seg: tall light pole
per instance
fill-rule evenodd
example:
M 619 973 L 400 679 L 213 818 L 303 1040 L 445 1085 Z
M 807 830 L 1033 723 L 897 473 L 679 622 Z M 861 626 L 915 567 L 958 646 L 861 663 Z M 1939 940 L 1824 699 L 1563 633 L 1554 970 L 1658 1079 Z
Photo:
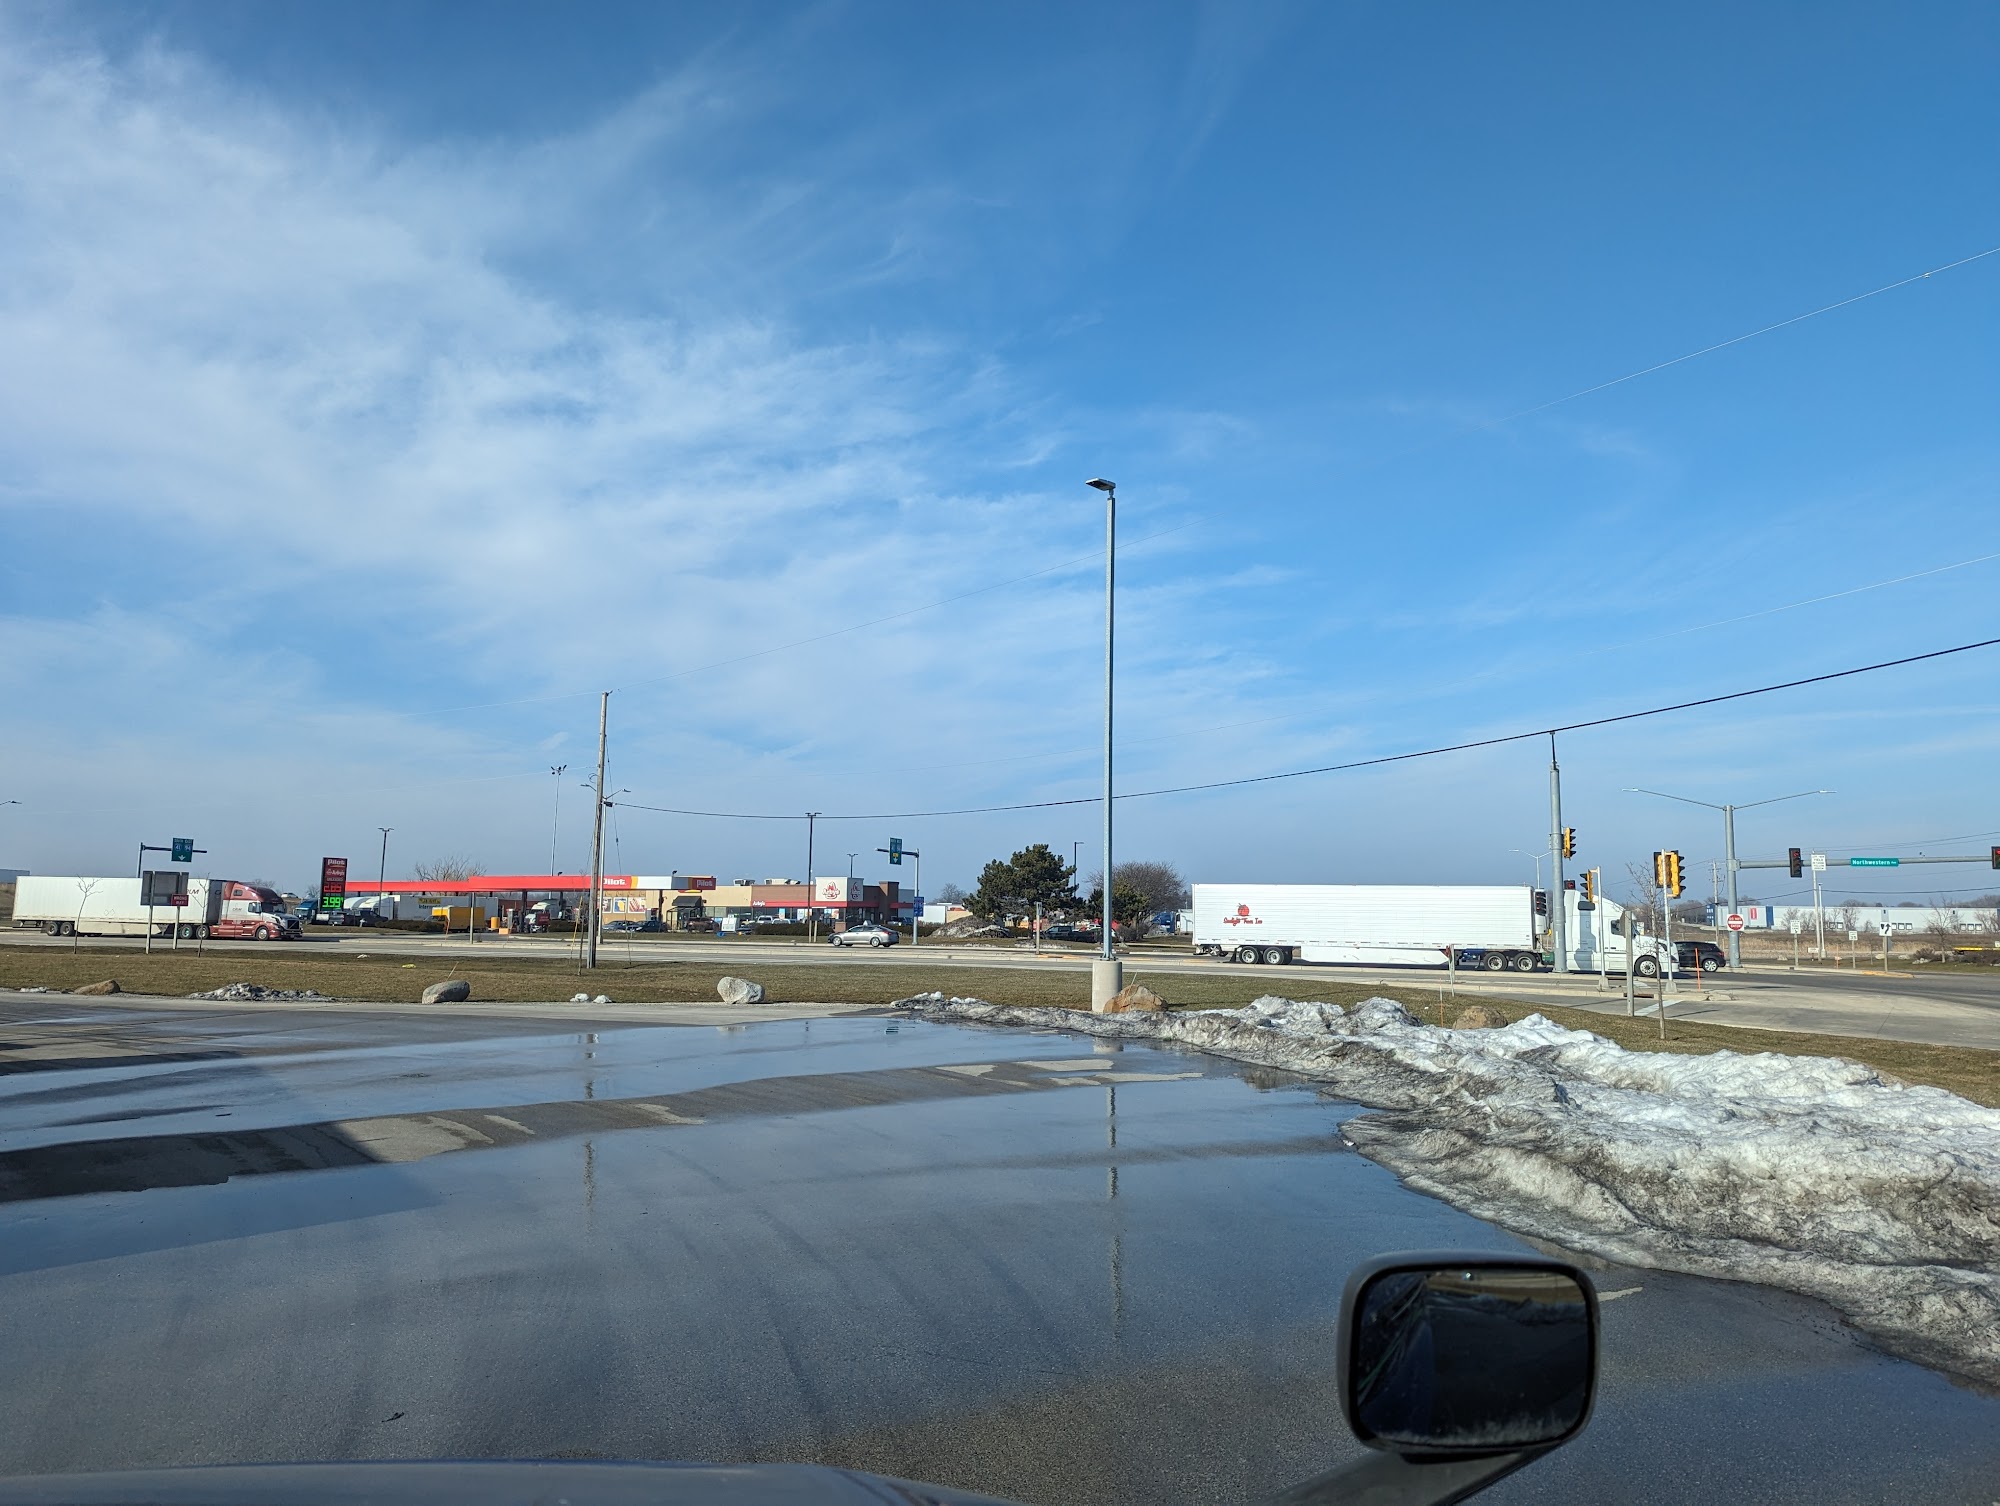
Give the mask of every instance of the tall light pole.
M 814 811 L 805 813 L 808 826 L 808 843 L 806 885 L 808 892 L 807 901 L 808 941 L 816 940 L 816 922 L 814 862 L 814 841 L 816 821 L 821 813 Z
M 386 869 L 386 853 L 387 839 L 393 828 L 387 827 L 378 827 L 382 837 L 378 870 L 377 911 L 377 921 L 382 921 L 381 909 L 385 897 L 384 892 Z
M 592 864 L 585 942 L 587 968 L 595 970 L 601 931 L 601 902 L 603 887 L 603 837 L 608 730 L 608 703 L 610 691 L 605 691 L 600 696 L 600 728 L 596 773 L 594 782 Z
M 1548 854 L 1532 853 L 1522 849 L 1509 849 L 1513 854 L 1530 856 L 1535 866 L 1535 889 L 1540 890 L 1542 886 L 1540 865 L 1542 858 Z
M 1113 771 L 1115 586 L 1115 483 L 1105 478 L 1092 478 L 1085 484 L 1106 494 L 1104 762 L 1102 886 L 1102 955 L 1092 968 L 1092 1008 L 1098 1010 L 1122 988 L 1122 970 L 1114 952 Z
M 550 767 L 555 787 L 554 800 L 554 811 L 552 820 L 551 859 L 549 871 L 552 876 L 556 872 L 559 832 L 560 792 L 560 780 L 567 767 L 566 763 Z
M 1725 865 L 1729 911 L 1736 914 L 1738 907 L 1738 863 L 1735 852 L 1734 817 L 1737 811 L 1795 799 L 1837 793 L 1829 789 L 1817 789 L 1741 804 L 1716 804 L 1672 794 L 1627 786 L 1625 792 L 1647 794 L 1722 812 L 1724 820 Z M 1732 968 L 1740 967 L 1740 933 L 1731 929 L 1728 942 L 1729 964 Z

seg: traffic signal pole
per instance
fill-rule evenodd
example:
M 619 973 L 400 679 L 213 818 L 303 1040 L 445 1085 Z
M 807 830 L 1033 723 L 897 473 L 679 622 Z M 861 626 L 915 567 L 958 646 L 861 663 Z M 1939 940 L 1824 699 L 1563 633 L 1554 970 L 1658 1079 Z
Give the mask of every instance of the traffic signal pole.
M 1723 807 L 1725 838 L 1725 861 L 1729 914 L 1740 913 L 1738 907 L 1738 862 L 1735 848 L 1734 821 L 1735 805 L 1726 803 Z M 1729 965 L 1733 971 L 1741 966 L 1740 931 L 1730 930 L 1728 943 Z
M 1564 878 L 1563 825 L 1561 805 L 1559 765 L 1557 759 L 1555 733 L 1550 733 L 1550 780 L 1552 881 L 1550 891 L 1550 916 L 1552 933 L 1554 970 L 1560 975 L 1570 972 L 1567 952 L 1566 893 Z

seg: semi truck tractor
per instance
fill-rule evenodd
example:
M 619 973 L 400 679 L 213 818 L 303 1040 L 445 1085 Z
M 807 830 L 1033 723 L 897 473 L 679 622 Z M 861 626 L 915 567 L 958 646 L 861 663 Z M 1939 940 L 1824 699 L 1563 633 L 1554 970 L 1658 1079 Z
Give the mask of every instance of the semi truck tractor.
M 1543 919 L 1535 913 L 1534 891 L 1526 886 L 1196 884 L 1193 888 L 1193 943 L 1196 954 L 1269 965 L 1304 963 L 1428 967 L 1460 966 L 1527 972 L 1554 962 Z M 1629 955 L 1637 975 L 1649 977 L 1673 970 L 1672 950 L 1656 938 L 1624 933 L 1639 928 L 1618 904 L 1600 897 L 1593 904 L 1568 891 L 1566 943 L 1572 971 L 1625 973 Z
M 36 927 L 51 935 L 97 936 L 154 935 L 272 940 L 298 936 L 300 924 L 275 891 L 238 880 L 189 878 L 185 906 L 156 905 L 148 912 L 139 878 L 24 875 L 17 883 L 13 923 L 17 927 Z

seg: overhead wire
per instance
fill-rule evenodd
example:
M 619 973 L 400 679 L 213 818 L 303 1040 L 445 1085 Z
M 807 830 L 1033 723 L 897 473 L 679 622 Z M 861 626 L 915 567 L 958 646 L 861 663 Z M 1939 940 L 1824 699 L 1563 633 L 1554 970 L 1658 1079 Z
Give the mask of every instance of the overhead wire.
M 1347 762 L 1253 776 L 1113 794 L 1114 800 L 1134 800 L 1247 786 L 1387 765 L 1608 726 L 1765 695 L 1933 660 L 2000 645 L 1998 637 L 1758 687 L 1607 716 Z M 1102 804 L 1102 797 L 1088 796 L 944 810 L 863 813 L 816 813 L 821 821 L 897 820 L 930 819 Z M 713 819 L 802 820 L 803 814 L 698 811 L 630 802 L 627 807 L 666 814 Z

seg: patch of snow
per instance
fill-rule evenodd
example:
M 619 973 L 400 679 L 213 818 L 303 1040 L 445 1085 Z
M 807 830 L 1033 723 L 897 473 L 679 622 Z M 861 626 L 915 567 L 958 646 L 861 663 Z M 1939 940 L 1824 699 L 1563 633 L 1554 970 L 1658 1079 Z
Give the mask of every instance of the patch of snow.
M 1723 1051 L 1702 1055 L 1637 1052 L 1534 1015 L 1503 1028 L 1459 1031 L 1424 1024 L 1391 999 L 1373 998 L 1351 1008 L 1265 996 L 1244 1009 L 1102 1016 L 1055 1008 L 1013 1008 L 932 993 L 898 1003 L 942 1018 L 1171 1042 L 1300 1074 L 1379 1112 L 1347 1121 L 1347 1139 L 1414 1187 L 1497 1224 L 1620 1262 L 1780 1286 L 1823 1298 L 1896 1353 L 2000 1385 L 2000 1112 L 1842 1059 Z
M 193 993 L 186 997 L 192 999 L 218 1001 L 309 1001 L 332 1002 L 332 997 L 311 989 L 298 990 L 274 988 L 242 982 L 235 982 L 210 991 Z

